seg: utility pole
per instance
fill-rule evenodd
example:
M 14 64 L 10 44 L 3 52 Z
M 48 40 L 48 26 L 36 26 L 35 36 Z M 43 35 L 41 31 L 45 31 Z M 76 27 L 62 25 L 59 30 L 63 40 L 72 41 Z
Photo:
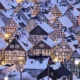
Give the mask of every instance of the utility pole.
M 49 63 L 48 65 L 48 80 L 49 80 Z

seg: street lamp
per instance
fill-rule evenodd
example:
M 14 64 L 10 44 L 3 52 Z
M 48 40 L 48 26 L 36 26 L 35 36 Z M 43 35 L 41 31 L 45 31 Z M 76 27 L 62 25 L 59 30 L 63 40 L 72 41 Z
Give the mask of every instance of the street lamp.
M 9 80 L 9 78 L 10 77 L 6 76 L 5 75 L 4 80 Z
M 20 73 L 20 80 L 22 80 L 22 69 L 21 67 L 19 71 Z
M 76 73 L 78 77 L 78 66 L 80 62 L 79 58 L 78 60 L 77 58 L 74 62 L 76 66 L 76 71 L 77 69 Z
M 9 38 L 9 34 L 6 33 L 4 36 L 6 40 L 7 39 Z
M 57 62 L 59 61 L 58 58 L 56 58 L 52 61 Z
M 77 59 L 74 61 L 75 65 L 79 65 L 80 60 L 78 59 Z

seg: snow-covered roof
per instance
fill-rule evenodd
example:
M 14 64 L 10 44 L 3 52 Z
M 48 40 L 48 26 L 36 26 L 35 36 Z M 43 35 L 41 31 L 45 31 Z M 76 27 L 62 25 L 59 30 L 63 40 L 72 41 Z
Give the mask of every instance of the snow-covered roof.
M 72 14 L 77 18 L 80 14 L 80 12 L 74 7 L 72 11 L 71 9 Z
M 50 0 L 52 5 L 60 5 L 58 4 L 62 1 L 60 0 Z
M 68 43 L 68 44 L 72 50 L 78 52 L 76 53 L 80 54 L 80 50 L 78 40 L 76 40 L 75 35 L 73 33 L 69 32 L 69 29 L 68 31 L 64 31 L 65 37 L 66 35 L 66 40 Z
M 0 0 L 0 2 L 5 8 L 6 9 L 11 9 L 12 7 L 9 2 L 8 0 L 7 1 L 5 0 Z
M 0 37 L 0 49 L 3 49 L 7 47 L 7 43 L 2 39 Z
M 34 3 L 33 2 L 29 2 L 25 1 L 20 3 L 23 8 L 27 8 L 35 6 L 34 5 Z
M 77 3 L 74 7 L 78 9 L 79 7 L 80 9 L 80 3 Z
M 0 27 L 4 27 L 5 25 L 5 24 L 1 18 L 0 19 Z
M 59 10 L 62 14 L 63 15 L 68 9 L 68 7 L 67 6 L 63 6 L 57 5 L 57 6 Z
M 61 25 L 65 26 L 69 28 L 73 26 L 73 24 L 70 20 L 65 14 L 63 17 L 62 15 L 59 19 L 59 21 L 63 24 Z
M 29 19 L 31 18 L 27 15 L 30 14 L 31 16 L 31 12 L 26 10 L 25 13 L 23 10 L 23 14 L 27 17 L 25 18 Z
M 67 0 L 71 5 L 75 3 L 76 0 Z
M 6 0 L 8 1 L 4 0 L 0 0 L 0 2 L 4 7 L 6 9 L 14 9 L 18 4 L 16 0 Z
M 43 15 L 52 23 L 54 23 L 55 17 L 51 12 L 48 13 Z
M 4 35 L 6 34 L 6 32 L 0 28 L 0 32 Z
M 20 35 L 24 35 L 26 39 L 27 38 L 28 39 L 29 38 L 29 34 L 26 30 L 25 28 L 20 28 L 20 27 L 14 32 L 18 32 Z M 16 35 L 16 34 L 15 33 L 15 35 Z
M 17 40 L 26 52 L 27 51 L 28 51 L 33 47 L 31 43 L 26 37 L 27 36 L 21 36 L 21 38 L 20 36 L 18 40 L 17 38 Z
M 10 0 L 9 2 L 13 7 L 17 7 L 18 3 L 17 0 Z
M 49 1 L 46 1 L 39 4 L 40 10 L 40 11 L 45 13 L 50 10 L 51 5 Z
M 6 69 L 8 67 L 6 66 L 0 66 L 0 71 Z
M 11 71 L 10 73 L 9 71 L 7 75 L 9 76 L 9 75 L 13 76 L 12 79 L 16 80 L 20 80 L 20 72 L 15 71 Z M 26 72 L 22 72 L 22 79 L 31 80 L 32 80 L 32 77 Z
M 17 25 L 21 27 L 25 27 L 25 26 L 27 23 L 23 20 L 21 16 L 15 15 L 14 14 L 13 19 L 15 22 L 16 24 L 17 22 Z
M 56 70 L 60 68 L 61 67 L 61 63 L 59 62 L 54 63 L 56 64 L 49 65 L 54 69 L 52 70 Z
M 48 63 L 49 59 L 49 58 L 44 59 L 41 63 L 40 61 L 33 59 L 27 58 L 26 65 L 25 63 L 24 69 L 43 69 L 47 68 Z
M 11 18 L 13 13 L 13 9 L 9 9 L 11 10 L 3 10 L 1 11 L 6 17 Z
M 62 39 L 59 38 L 57 41 L 53 41 L 51 38 L 47 37 L 46 36 L 46 41 L 44 37 L 44 39 L 42 39 L 42 41 L 52 48 L 57 45 L 61 43 Z
M 54 31 L 51 27 L 50 25 L 49 25 L 45 22 L 41 22 L 37 21 L 37 25 L 38 25 L 45 31 L 49 34 L 53 32 Z

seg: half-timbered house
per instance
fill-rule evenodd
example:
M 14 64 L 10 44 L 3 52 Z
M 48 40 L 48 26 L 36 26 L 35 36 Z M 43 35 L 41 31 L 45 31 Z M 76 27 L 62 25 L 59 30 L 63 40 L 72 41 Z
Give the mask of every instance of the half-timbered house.
M 62 39 L 60 39 L 56 40 L 56 42 L 52 40 L 48 37 L 47 36 L 45 37 L 35 45 L 33 47 L 33 54 L 38 55 L 40 54 L 50 56 L 52 52 L 54 55 L 53 47 L 54 47 L 61 43 Z
M 74 52 L 71 56 L 69 60 L 67 62 L 66 59 L 64 65 L 65 65 L 67 69 L 74 73 L 77 77 L 80 77 L 80 62 L 77 66 L 75 63 L 76 60 L 80 60 L 80 54 L 79 54 L 76 52 Z
M 5 63 L 13 63 L 17 65 L 21 65 L 22 63 L 22 66 L 25 62 L 29 53 L 30 49 L 32 48 L 32 44 L 31 43 L 28 39 L 23 37 L 22 35 L 22 37 L 16 36 L 16 38 L 14 38 L 10 44 L 9 44 L 5 50 Z
M 4 28 L 3 26 L 3 30 L 4 30 L 6 34 L 5 35 L 7 34 L 8 36 L 7 40 L 8 39 L 9 39 L 10 36 L 17 30 L 18 26 L 17 25 L 13 20 L 14 19 L 10 19 L 5 26 Z
M 35 27 L 29 32 L 30 34 L 30 41 L 33 43 L 31 44 L 36 44 L 37 43 L 45 36 L 50 34 L 54 31 L 46 22 L 42 22 L 38 21 L 36 27 Z
M 54 5 L 51 9 L 51 13 L 58 19 L 61 15 L 62 14 L 60 10 L 58 9 L 57 5 Z
M 61 17 L 54 22 L 52 27 L 54 30 L 54 32 L 50 35 L 49 36 L 52 40 L 56 41 L 58 38 L 62 38 L 62 42 L 59 44 L 54 52 L 54 54 L 57 56 L 55 57 L 59 59 L 59 61 L 64 61 L 64 59 L 69 59 L 72 53 L 72 50 L 69 46 L 66 40 L 65 39 L 65 35 L 63 31 L 62 30 L 63 26 L 72 26 L 73 25 L 71 21 L 70 21 L 68 17 L 64 16 L 62 17 Z M 65 23 L 65 19 L 68 23 L 68 24 Z M 54 49 L 54 48 L 53 47 L 53 49 Z M 71 54 L 68 54 L 69 53 Z

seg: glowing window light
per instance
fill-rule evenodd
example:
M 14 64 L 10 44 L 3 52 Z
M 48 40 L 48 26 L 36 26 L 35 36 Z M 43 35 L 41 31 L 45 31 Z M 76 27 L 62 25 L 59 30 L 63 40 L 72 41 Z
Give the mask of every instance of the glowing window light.
M 7 39 L 9 38 L 9 34 L 6 33 L 4 36 L 6 40 Z
M 23 1 L 25 0 L 15 0 L 19 3 Z

